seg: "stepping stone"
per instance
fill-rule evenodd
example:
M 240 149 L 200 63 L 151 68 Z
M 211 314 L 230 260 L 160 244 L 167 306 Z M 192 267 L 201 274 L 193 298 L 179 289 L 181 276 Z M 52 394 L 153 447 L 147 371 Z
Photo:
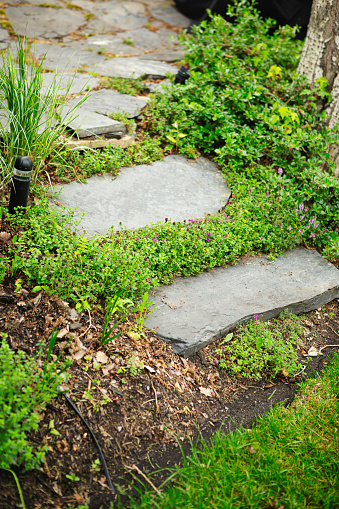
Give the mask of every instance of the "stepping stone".
M 171 344 L 175 353 L 188 357 L 215 340 L 224 336 L 240 322 L 251 320 L 256 313 L 261 319 L 267 320 L 277 316 L 286 308 L 297 314 L 313 310 L 334 299 L 339 297 L 339 271 L 316 251 L 303 248 L 296 248 L 280 256 L 274 261 L 269 261 L 266 256 L 247 257 L 236 265 L 213 269 L 193 277 L 175 279 L 173 284 L 155 289 L 150 298 L 159 309 L 155 309 L 147 322 L 146 326 L 154 330 L 159 337 Z
M 126 133 L 126 126 L 123 124 L 106 116 L 79 107 L 74 113 L 75 118 L 68 123 L 67 122 L 67 127 L 73 130 L 79 138 L 85 138 L 91 136 L 96 136 L 105 134 L 106 137 L 116 138 L 119 139 Z M 67 108 L 67 104 L 62 111 L 63 117 L 67 112 L 67 110 L 71 111 L 71 108 Z
M 31 48 L 31 52 L 36 59 L 43 59 L 42 68 L 62 72 L 67 70 L 69 71 L 83 67 L 91 66 L 91 70 L 95 70 L 96 65 L 105 60 L 104 56 L 91 51 L 81 51 L 68 47 L 56 45 L 50 45 L 37 43 Z
M 167 218 L 173 221 L 182 221 L 191 218 L 201 217 L 206 213 L 214 213 L 226 204 L 230 196 L 231 192 L 228 188 L 223 177 L 216 164 L 202 157 L 196 162 L 188 162 L 185 157 L 178 155 L 166 156 L 163 161 L 157 161 L 149 165 L 140 165 L 128 168 L 122 168 L 114 181 L 110 175 L 91 177 L 86 184 L 75 182 L 65 185 L 56 200 L 65 206 L 75 208 L 86 214 L 80 225 L 80 229 L 85 231 L 89 236 L 97 233 L 106 234 L 110 227 L 121 228 L 125 226 L 129 228 L 139 228 L 158 221 L 163 221 Z M 61 186 L 55 186 L 55 191 L 59 190 Z
M 117 57 L 99 64 L 96 69 L 96 73 L 102 76 L 111 77 L 135 78 L 146 76 L 151 76 L 156 79 L 161 79 L 166 77 L 166 74 L 176 74 L 178 69 L 166 63 L 159 62 L 155 60 L 141 60 L 136 57 Z
M 168 48 L 170 49 L 166 49 L 154 52 L 147 54 L 139 56 L 141 60 L 149 60 L 147 59 L 156 60 L 170 62 L 175 62 L 179 60 L 181 60 L 185 58 L 185 53 L 183 50 L 179 49 L 174 49 Z
M 133 118 L 138 116 L 146 105 L 147 101 L 136 97 L 125 94 L 122 94 L 113 90 L 101 90 L 96 92 L 92 92 L 86 100 L 80 107 L 81 110 L 89 110 L 104 115 L 108 115 L 114 112 L 122 112 L 129 118 Z M 71 107 L 76 106 L 80 99 L 74 98 L 66 104 Z
M 172 37 L 177 37 L 177 34 L 173 31 L 166 29 L 158 30 L 157 32 L 151 31 L 145 28 L 138 28 L 140 29 L 131 30 L 125 33 L 118 34 L 121 40 L 129 40 L 134 44 L 130 47 L 131 51 L 134 47 L 144 51 L 157 50 L 162 47 L 174 47 L 180 45 L 177 41 L 169 39 Z
M 12 6 L 5 8 L 6 15 L 14 30 L 20 35 L 28 38 L 57 39 L 70 33 L 78 30 L 82 25 L 86 24 L 86 20 L 82 13 L 77 10 L 50 8 L 52 7 L 42 7 L 23 5 L 18 7 Z
M 106 34 L 102 34 L 98 35 L 92 36 L 85 39 L 73 41 L 73 40 L 67 44 L 73 48 L 84 50 L 91 50 L 97 52 L 112 53 L 116 55 L 139 55 L 143 53 L 143 51 L 133 46 L 132 47 L 124 43 L 122 38 L 118 36 L 114 35 Z
M 74 94 L 78 94 L 82 92 L 96 87 L 100 85 L 100 80 L 97 78 L 88 74 L 84 74 L 64 73 L 60 74 L 50 73 L 43 73 L 43 80 L 42 93 L 46 94 L 49 88 L 55 79 L 58 84 L 58 95 L 65 95 L 68 87 L 70 85 L 68 92 L 69 95 Z
M 0 49 L 6 49 L 11 40 L 9 34 L 6 29 L 2 28 L 0 24 Z
M 165 2 L 161 5 L 157 5 L 153 7 L 149 5 L 149 11 L 151 15 L 156 19 L 174 26 L 187 27 L 190 23 L 190 19 L 185 16 L 178 11 L 174 6 L 168 4 L 167 6 Z
M 72 3 L 94 14 L 97 19 L 116 28 L 124 30 L 130 30 L 144 26 L 148 22 L 148 18 L 146 14 L 145 6 L 141 3 L 134 1 L 125 1 L 113 0 L 102 2 L 90 2 L 87 0 L 74 0 Z

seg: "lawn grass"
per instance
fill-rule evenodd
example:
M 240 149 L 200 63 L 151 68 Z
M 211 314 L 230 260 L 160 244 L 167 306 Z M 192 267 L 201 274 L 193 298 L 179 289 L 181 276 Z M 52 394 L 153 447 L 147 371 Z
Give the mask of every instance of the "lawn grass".
M 176 468 L 175 484 L 171 487 L 166 487 L 160 495 L 148 490 L 144 493 L 139 501 L 131 500 L 131 509 L 140 509 L 207 508 L 249 508 L 258 509 L 278 507 L 282 509 L 323 508 L 334 509 L 339 507 L 339 353 L 334 360 L 323 375 L 303 383 L 299 395 L 291 406 L 276 405 L 274 409 L 260 419 L 256 427 L 252 429 L 243 429 L 231 432 L 227 436 L 219 432 L 212 437 L 212 444 L 201 441 L 199 445 L 193 448 L 192 456 L 184 458 L 183 468 Z

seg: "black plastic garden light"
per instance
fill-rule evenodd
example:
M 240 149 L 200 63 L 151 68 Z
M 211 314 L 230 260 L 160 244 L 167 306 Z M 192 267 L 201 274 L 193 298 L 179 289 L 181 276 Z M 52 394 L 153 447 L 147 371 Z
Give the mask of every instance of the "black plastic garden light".
M 33 164 L 30 158 L 26 156 L 20 156 L 15 161 L 11 187 L 10 199 L 8 208 L 8 212 L 11 214 L 15 213 L 15 209 L 18 207 L 26 207 L 28 198 L 29 190 L 30 183 L 32 175 Z
M 174 82 L 176 84 L 182 84 L 184 85 L 186 81 L 190 76 L 190 74 L 187 69 L 183 66 L 178 70 Z

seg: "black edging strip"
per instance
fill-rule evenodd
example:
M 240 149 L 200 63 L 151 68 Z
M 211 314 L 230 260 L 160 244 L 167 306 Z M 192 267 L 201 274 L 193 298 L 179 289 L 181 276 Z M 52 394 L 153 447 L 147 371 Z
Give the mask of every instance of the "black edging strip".
M 80 412 L 77 408 L 73 403 L 67 394 L 65 393 L 64 395 L 66 399 L 69 404 L 82 420 L 84 424 L 85 424 L 91 435 L 95 443 L 98 450 L 102 466 L 103 466 L 108 484 L 113 493 L 115 493 L 115 490 L 111 480 L 106 461 L 105 460 L 102 450 L 94 434 L 89 425 L 84 418 Z

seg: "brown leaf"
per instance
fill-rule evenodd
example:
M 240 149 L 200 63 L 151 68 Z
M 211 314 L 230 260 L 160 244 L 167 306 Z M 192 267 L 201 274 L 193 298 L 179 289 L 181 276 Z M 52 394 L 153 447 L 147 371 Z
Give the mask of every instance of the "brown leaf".
M 175 385 L 176 390 L 181 393 L 182 393 L 184 392 L 182 388 L 178 382 L 176 382 Z
M 211 397 L 213 397 L 214 391 L 212 389 L 201 387 L 199 387 L 200 392 L 206 396 Z
M 0 240 L 5 241 L 9 241 L 11 237 L 11 234 L 3 231 L 1 231 L 0 234 Z
M 97 363 L 106 364 L 109 360 L 108 356 L 102 351 L 98 351 L 96 355 L 96 359 Z
M 144 365 L 145 370 L 146 369 L 151 373 L 155 373 L 156 371 L 155 369 L 147 365 Z

